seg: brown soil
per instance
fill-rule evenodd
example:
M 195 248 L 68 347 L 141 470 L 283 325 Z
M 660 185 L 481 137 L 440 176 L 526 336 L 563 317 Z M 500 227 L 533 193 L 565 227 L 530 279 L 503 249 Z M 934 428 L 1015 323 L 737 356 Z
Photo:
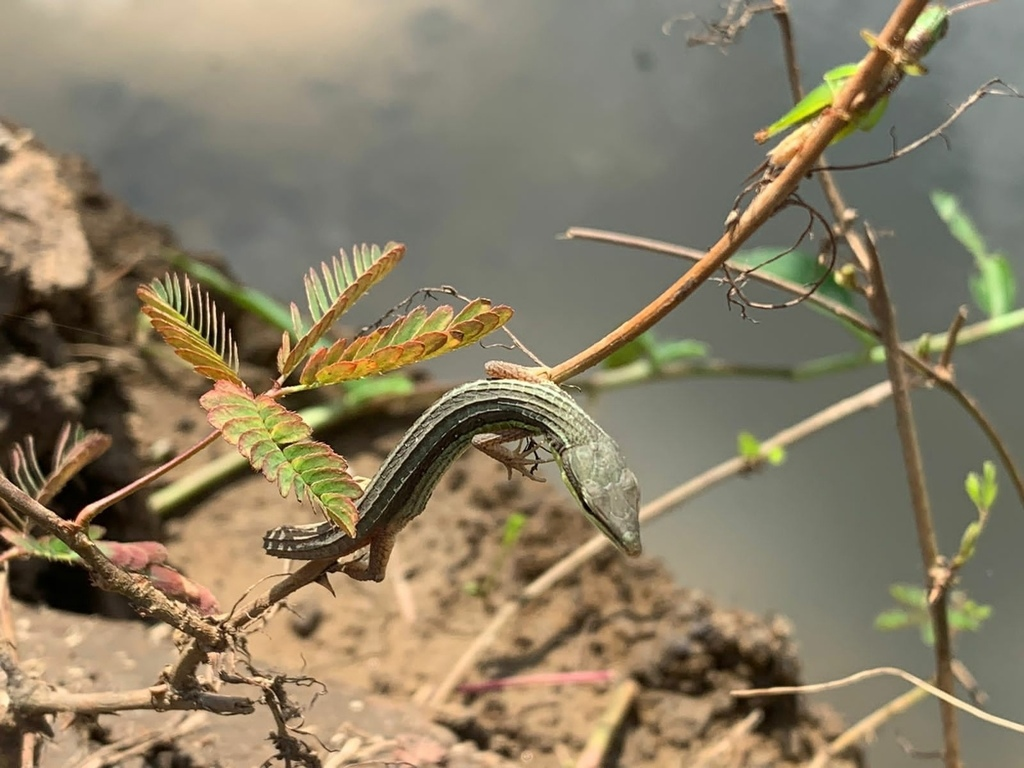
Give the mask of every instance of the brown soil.
M 328 688 L 293 686 L 292 693 L 303 706 L 317 702 L 293 723 L 328 766 L 359 760 L 405 761 L 415 765 L 559 765 L 580 751 L 610 701 L 613 685 L 514 688 L 465 697 L 431 718 L 411 702 L 441 678 L 493 615 L 496 607 L 593 533 L 559 487 L 506 480 L 503 469 L 481 455 L 468 455 L 446 475 L 426 512 L 404 532 L 386 583 L 366 585 L 333 576 L 336 598 L 315 585 L 301 592 L 248 640 L 255 666 L 315 678 Z M 175 244 L 171 233 L 139 218 L 105 193 L 82 159 L 52 156 L 31 143 L 0 161 L 0 452 L 31 432 L 45 457 L 64 420 L 77 420 L 116 436 L 115 448 L 61 496 L 55 506 L 65 513 L 137 476 L 159 454 L 185 448 L 207 430 L 197 400 L 207 383 L 137 341 L 135 286 L 164 272 L 160 251 Z M 536 672 L 611 670 L 639 682 L 640 692 L 606 766 L 689 766 L 711 744 L 722 748 L 702 766 L 791 766 L 805 761 L 839 729 L 835 716 L 787 697 L 747 703 L 730 697 L 730 689 L 800 682 L 793 632 L 785 620 L 720 608 L 705 595 L 676 587 L 660 564 L 646 557 L 632 562 L 609 551 L 523 610 L 470 675 L 476 681 Z M 81 570 L 49 564 L 18 563 L 14 572 L 15 614 L 24 670 L 71 690 L 109 690 L 150 685 L 175 652 L 168 628 L 123 620 L 130 613 L 122 601 L 91 588 Z M 109 539 L 164 539 L 175 564 L 230 607 L 255 581 L 284 569 L 260 551 L 262 531 L 284 522 L 310 520 L 308 508 L 280 498 L 263 479 L 244 475 L 163 525 L 146 512 L 142 495 L 103 514 Z M 254 766 L 273 756 L 271 717 L 261 708 L 255 715 L 186 721 L 196 729 L 165 740 L 116 764 L 139 766 Z M 86 722 L 58 719 L 44 765 L 102 765 L 103 745 L 180 723 L 182 715 L 136 713 Z M 361 474 L 370 475 L 409 420 L 378 416 L 352 423 L 330 440 Z M 232 312 L 250 382 L 266 381 L 276 336 Z M 521 542 L 504 559 L 500 541 L 503 519 L 514 510 L 530 516 Z M 765 710 L 754 732 L 726 739 L 755 706 Z M 492 584 L 486 597 L 472 595 L 469 584 Z M 222 443 L 192 464 L 234 449 Z M 858 755 L 831 765 L 859 765 Z

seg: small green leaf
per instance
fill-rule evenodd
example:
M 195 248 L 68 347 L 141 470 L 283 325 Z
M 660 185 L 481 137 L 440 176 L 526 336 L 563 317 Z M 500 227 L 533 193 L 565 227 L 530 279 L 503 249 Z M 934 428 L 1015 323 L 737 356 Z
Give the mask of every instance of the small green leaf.
M 737 439 L 738 454 L 743 458 L 749 461 L 759 460 L 761 457 L 761 444 L 753 434 L 747 431 L 739 432 Z
M 672 341 L 658 342 L 652 351 L 653 356 L 658 364 L 662 365 L 672 362 L 685 359 L 697 359 L 706 358 L 709 353 L 709 347 L 705 342 L 689 339 L 683 339 Z
M 978 521 L 974 521 L 967 526 L 963 534 L 958 555 L 958 559 L 961 563 L 965 563 L 971 559 L 975 553 L 977 541 L 982 531 L 982 524 Z
M 983 474 L 984 480 L 982 498 L 985 510 L 988 510 L 992 508 L 997 497 L 998 487 L 996 480 L 996 469 L 995 464 L 991 461 L 986 461 L 983 465 Z
M 890 596 L 897 602 L 901 604 L 912 608 L 923 609 L 927 608 L 927 596 L 926 591 L 922 588 L 914 585 L 902 584 L 897 583 L 890 586 L 889 591 Z
M 884 631 L 891 631 L 903 629 L 909 626 L 913 623 L 911 616 L 904 609 L 889 609 L 882 612 L 875 618 L 874 625 L 877 630 Z
M 973 298 L 978 307 L 990 317 L 996 317 L 1007 313 L 1014 308 L 1016 295 L 1015 275 L 1009 261 L 1001 254 L 990 252 L 982 236 L 955 196 L 940 190 L 934 190 L 930 196 L 934 208 L 951 233 L 973 257 L 978 271 L 969 281 L 969 287 Z
M 976 260 L 982 260 L 988 256 L 987 246 L 971 219 L 962 209 L 956 196 L 941 190 L 933 190 L 930 195 L 932 204 L 940 218 L 947 226 L 950 232 Z
M 934 631 L 932 623 L 930 621 L 926 621 L 921 624 L 920 631 L 921 639 L 924 644 L 929 647 L 934 647 Z
M 982 508 L 981 479 L 975 472 L 969 472 L 965 481 L 965 490 L 969 498 L 978 508 Z
M 957 631 L 978 631 L 980 624 L 975 617 L 965 613 L 956 611 L 949 611 L 949 621 L 951 628 Z
M 773 466 L 780 466 L 785 462 L 786 456 L 786 452 L 784 446 L 778 445 L 780 446 L 774 446 L 765 451 L 764 454 L 767 461 Z
M 976 305 L 991 318 L 1006 314 L 1014 309 L 1016 292 L 1015 279 L 1011 265 L 1003 255 L 994 255 L 978 262 L 978 274 L 970 278 L 969 286 Z
M 971 618 L 975 623 L 979 625 L 990 618 L 993 612 L 993 606 L 975 603 L 974 601 L 968 600 L 962 608 L 963 612 Z
M 983 472 L 981 476 L 973 472 L 968 473 L 965 482 L 965 490 L 969 498 L 980 511 L 988 512 L 993 506 L 998 494 L 998 485 L 996 475 L 996 469 L 994 463 L 986 460 L 983 465 Z
M 523 529 L 528 519 L 525 514 L 517 512 L 510 514 L 505 523 L 502 539 L 502 547 L 506 549 L 512 549 L 520 538 Z
M 602 362 L 602 366 L 607 369 L 621 368 L 637 361 L 651 359 L 653 350 L 657 343 L 652 331 L 647 331 L 607 356 Z

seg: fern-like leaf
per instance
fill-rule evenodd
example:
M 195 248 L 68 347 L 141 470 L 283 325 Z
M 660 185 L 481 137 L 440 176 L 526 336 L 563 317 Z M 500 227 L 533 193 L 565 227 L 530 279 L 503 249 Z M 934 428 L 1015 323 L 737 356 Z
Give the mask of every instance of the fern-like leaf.
M 0 532 L 0 537 L 30 556 L 56 562 L 80 564 L 82 559 L 62 541 L 52 536 L 36 537 L 19 533 L 9 529 L 5 529 Z M 86 535 L 97 545 L 106 556 L 108 551 L 105 545 L 113 542 L 101 542 L 102 537 L 105 533 L 105 529 L 99 526 L 91 526 Z
M 387 244 L 382 251 L 378 246 L 354 246 L 350 259 L 343 250 L 330 263 L 321 264 L 321 275 L 311 268 L 304 281 L 312 324 L 308 331 L 296 304 L 291 304 L 292 323 L 297 341 L 292 348 L 290 335 L 285 332 L 278 355 L 278 370 L 286 378 L 351 305 L 391 271 L 404 255 L 406 246 L 393 242 Z
M 177 275 L 167 274 L 162 281 L 158 279 L 137 288 L 137 294 L 143 305 L 142 310 L 150 320 L 153 327 L 173 349 L 175 354 L 190 364 L 197 373 L 214 381 L 225 380 L 241 386 L 242 382 L 238 374 L 238 351 L 224 315 L 220 312 L 207 292 L 198 284 L 193 284 L 186 276 L 183 286 Z
M 271 398 L 261 395 L 257 396 L 243 386 L 238 386 L 226 381 L 219 381 L 199 399 L 211 425 L 249 461 L 252 467 L 276 484 L 282 497 L 288 496 L 293 490 L 299 500 L 306 498 L 315 510 L 353 536 L 358 515 L 354 502 L 363 492 L 348 472 L 346 461 L 325 444 L 308 439 L 312 431 L 299 415 L 288 410 Z
M 300 377 L 301 383 L 310 386 L 323 386 L 391 371 L 404 366 L 432 358 L 478 341 L 507 322 L 513 316 L 512 308 L 503 305 L 493 306 L 485 299 L 475 299 L 456 315 L 452 307 L 444 305 L 429 314 L 422 305 L 389 325 L 352 341 L 342 340 L 325 349 L 319 349 L 311 355 Z

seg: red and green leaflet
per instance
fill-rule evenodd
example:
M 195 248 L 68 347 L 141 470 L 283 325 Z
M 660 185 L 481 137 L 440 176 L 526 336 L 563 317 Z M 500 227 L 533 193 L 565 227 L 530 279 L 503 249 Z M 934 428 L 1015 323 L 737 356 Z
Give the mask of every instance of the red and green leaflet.
M 494 306 L 486 299 L 476 299 L 468 304 L 456 315 L 450 306 L 441 306 L 429 314 L 422 305 L 389 325 L 350 341 L 342 340 L 325 349 L 319 349 L 311 355 L 300 377 L 301 384 L 309 386 L 323 386 L 391 371 L 404 366 L 432 358 L 478 341 L 507 322 L 513 314 L 512 308 L 502 305 Z
M 137 289 L 137 294 L 142 304 L 142 311 L 149 319 L 153 327 L 180 358 L 189 363 L 198 374 L 215 381 L 226 380 L 241 384 L 238 374 L 238 353 L 230 330 L 223 315 L 200 285 L 194 284 L 186 277 L 183 286 L 177 275 L 167 274 L 163 280 L 158 279 Z
M 248 460 L 251 466 L 277 485 L 282 498 L 293 492 L 299 500 L 306 499 L 316 511 L 336 524 L 350 535 L 354 535 L 358 513 L 354 502 L 363 491 L 348 472 L 345 460 L 323 443 L 309 439 L 313 430 L 299 416 L 265 395 L 256 395 L 243 386 L 227 381 L 220 381 L 199 400 L 211 425 Z
M 304 279 L 312 325 L 307 331 L 298 306 L 291 303 L 291 314 L 293 330 L 297 340 L 292 348 L 290 333 L 284 332 L 278 358 L 278 367 L 283 379 L 287 377 L 300 363 L 317 343 L 351 306 L 374 285 L 386 276 L 404 256 L 406 246 L 396 243 L 388 243 L 383 250 L 376 246 L 364 246 L 353 248 L 351 259 L 342 251 L 339 258 L 333 259 L 330 265 L 321 264 L 321 276 L 312 268 Z

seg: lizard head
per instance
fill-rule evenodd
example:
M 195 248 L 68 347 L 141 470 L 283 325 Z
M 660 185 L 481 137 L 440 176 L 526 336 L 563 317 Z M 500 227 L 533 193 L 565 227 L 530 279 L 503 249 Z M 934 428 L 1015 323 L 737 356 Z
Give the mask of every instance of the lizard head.
M 631 556 L 638 556 L 642 550 L 639 526 L 640 491 L 637 478 L 627 465 L 619 446 L 605 434 L 602 439 L 565 447 L 558 454 L 564 481 L 575 497 L 589 520 L 622 551 Z

